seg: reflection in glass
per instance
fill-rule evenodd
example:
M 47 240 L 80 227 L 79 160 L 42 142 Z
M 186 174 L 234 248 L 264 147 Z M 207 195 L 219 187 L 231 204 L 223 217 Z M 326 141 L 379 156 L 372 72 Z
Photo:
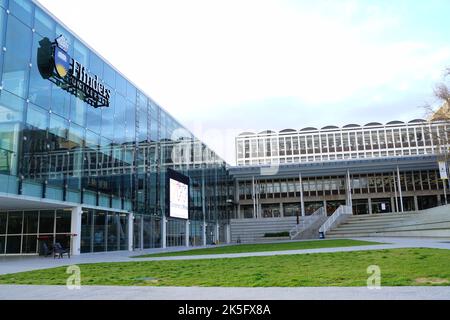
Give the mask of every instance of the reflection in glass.
M 30 65 L 30 59 L 32 40 L 32 36 L 31 29 L 12 16 L 9 16 L 7 28 L 6 45 L 5 43 L 6 50 L 4 57 L 3 76 L 2 80 L 4 89 L 20 97 L 26 98 L 26 92 L 27 94 Z
M 8 236 L 6 237 L 7 241 L 6 246 L 6 254 L 20 254 L 21 252 L 21 238 L 23 238 L 19 235 L 20 236 Z
M 39 233 L 42 234 L 53 234 L 54 232 L 55 212 L 53 211 L 42 211 L 40 212 L 39 225 Z
M 15 234 L 22 234 L 23 216 L 23 212 L 19 211 L 21 212 L 9 212 L 8 219 L 8 234 L 12 235 Z

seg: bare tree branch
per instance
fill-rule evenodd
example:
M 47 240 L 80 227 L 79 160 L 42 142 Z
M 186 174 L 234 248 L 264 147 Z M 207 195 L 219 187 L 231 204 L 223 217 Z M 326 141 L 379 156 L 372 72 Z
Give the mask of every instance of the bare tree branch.
M 450 102 L 450 90 L 445 83 L 441 83 L 437 85 L 436 86 L 434 90 L 434 95 L 440 100 L 442 100 L 448 103 Z

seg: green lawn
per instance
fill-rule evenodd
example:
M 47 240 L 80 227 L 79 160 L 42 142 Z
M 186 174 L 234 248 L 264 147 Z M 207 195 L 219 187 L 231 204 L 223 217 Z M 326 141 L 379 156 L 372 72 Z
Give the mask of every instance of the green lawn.
M 240 253 L 253 252 L 282 251 L 292 250 L 324 248 L 343 247 L 370 245 L 378 245 L 382 243 L 355 240 L 340 239 L 336 240 L 317 240 L 311 241 L 289 242 L 278 243 L 256 244 L 247 244 L 226 246 L 211 248 L 195 249 L 183 251 L 151 254 L 138 256 L 132 258 L 162 257 L 179 256 L 201 255 L 218 254 Z
M 125 263 L 110 263 L 81 265 L 81 285 L 96 285 L 181 286 L 261 287 L 337 286 L 366 286 L 368 265 L 378 265 L 381 269 L 381 286 L 450 285 L 450 251 L 438 249 L 391 249 L 387 250 L 364 251 L 295 255 L 203 260 L 129 262 Z M 65 285 L 68 275 L 64 266 L 59 268 L 0 276 L 0 284 Z

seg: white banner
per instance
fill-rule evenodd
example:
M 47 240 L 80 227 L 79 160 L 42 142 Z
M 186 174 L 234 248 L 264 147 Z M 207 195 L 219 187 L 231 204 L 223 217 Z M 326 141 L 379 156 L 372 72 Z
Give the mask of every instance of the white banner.
M 447 169 L 447 165 L 446 162 L 442 161 L 440 161 L 439 164 L 440 177 L 442 180 L 447 179 L 448 179 Z

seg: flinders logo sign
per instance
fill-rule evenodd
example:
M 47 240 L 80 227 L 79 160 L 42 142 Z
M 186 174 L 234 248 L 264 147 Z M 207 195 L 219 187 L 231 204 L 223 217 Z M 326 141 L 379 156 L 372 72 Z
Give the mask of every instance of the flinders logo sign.
M 76 96 L 90 105 L 96 108 L 103 107 L 109 107 L 111 92 L 99 79 L 97 75 L 93 75 L 88 72 L 85 66 L 68 55 L 69 47 L 69 43 L 62 35 L 53 42 L 46 38 L 40 41 L 40 47 L 38 50 L 38 67 L 42 77 L 51 81 L 64 90 Z

